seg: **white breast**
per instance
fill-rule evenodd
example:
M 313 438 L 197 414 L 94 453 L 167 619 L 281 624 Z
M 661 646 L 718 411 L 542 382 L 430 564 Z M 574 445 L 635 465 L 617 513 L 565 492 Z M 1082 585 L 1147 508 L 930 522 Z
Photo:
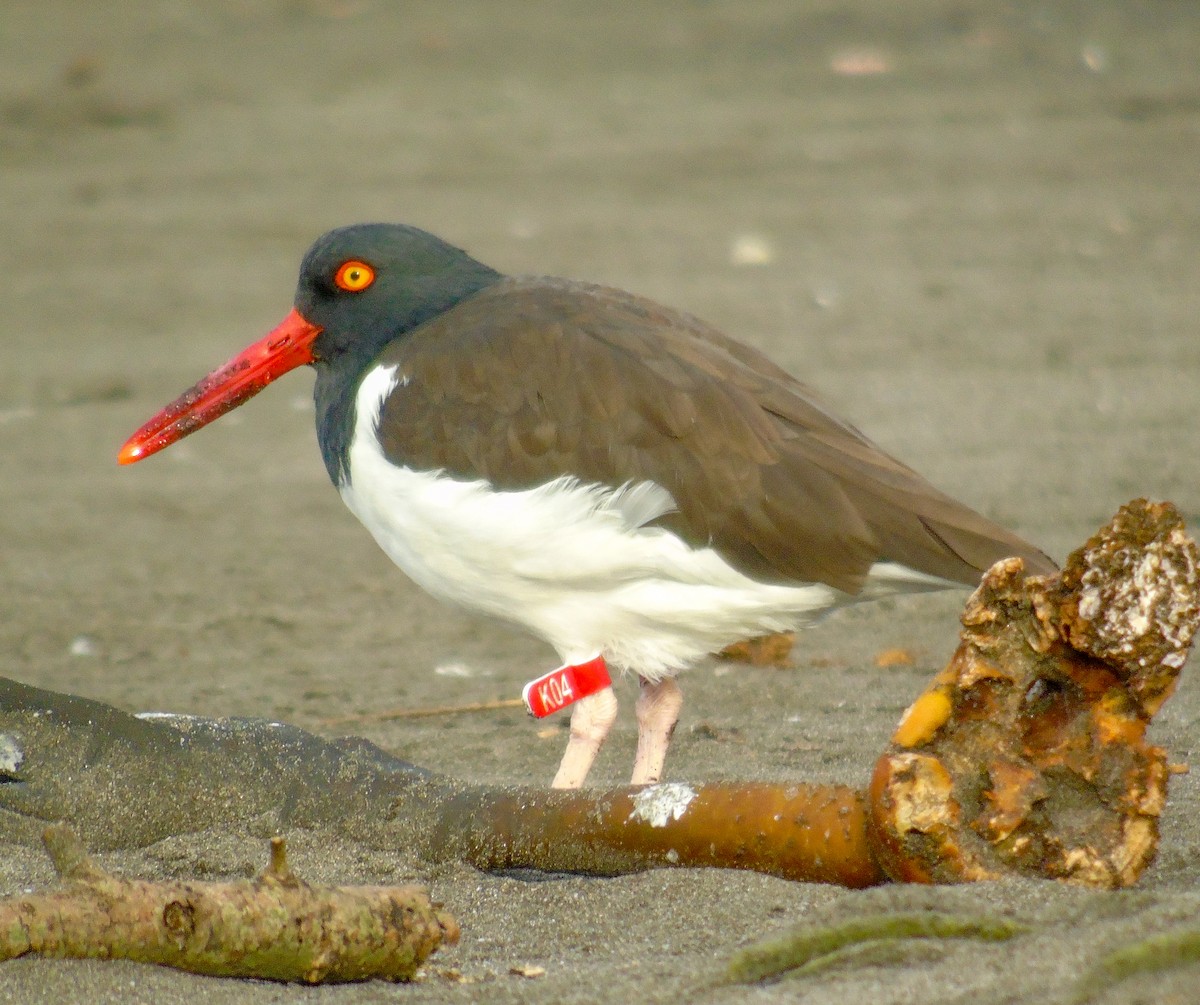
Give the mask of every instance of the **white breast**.
M 568 663 L 601 651 L 612 665 L 652 679 L 673 674 L 735 640 L 810 624 L 838 605 L 858 600 L 822 584 L 774 585 L 756 582 L 731 567 L 711 548 L 694 549 L 668 530 L 646 524 L 675 507 L 667 490 L 649 481 L 613 488 L 562 477 L 537 489 L 498 492 L 485 481 L 467 481 L 397 466 L 384 457 L 375 432 L 382 400 L 398 386 L 394 367 L 378 367 L 366 376 L 357 395 L 357 422 L 349 452 L 349 481 L 341 487 L 342 498 L 401 569 L 431 594 L 518 623 L 549 642 Z M 884 562 L 872 571 L 878 587 L 867 592 L 871 597 L 898 589 L 937 588 L 948 584 Z

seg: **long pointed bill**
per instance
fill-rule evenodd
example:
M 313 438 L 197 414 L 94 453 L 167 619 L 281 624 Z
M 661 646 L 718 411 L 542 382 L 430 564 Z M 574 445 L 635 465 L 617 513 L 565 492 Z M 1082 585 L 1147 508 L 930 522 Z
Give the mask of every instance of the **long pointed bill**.
M 118 455 L 118 463 L 131 464 L 159 451 L 216 419 L 252 397 L 281 375 L 301 365 L 313 362 L 312 343 L 322 329 L 307 320 L 294 308 L 279 326 L 191 388 L 147 422 L 124 444 Z

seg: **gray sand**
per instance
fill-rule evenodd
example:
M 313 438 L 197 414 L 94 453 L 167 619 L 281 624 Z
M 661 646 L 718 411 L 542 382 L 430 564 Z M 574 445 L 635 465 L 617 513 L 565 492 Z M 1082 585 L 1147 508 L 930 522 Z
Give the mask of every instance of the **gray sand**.
M 299 255 L 322 229 L 362 219 L 403 220 L 431 229 L 508 273 L 549 272 L 622 286 L 695 313 L 758 345 L 823 392 L 870 435 L 943 487 L 1062 557 L 1132 495 L 1170 498 L 1195 519 L 1200 228 L 1200 13 L 1192 4 L 903 4 L 663 4 L 632 15 L 627 5 L 372 4 L 369 0 L 189 4 L 8 1 L 0 34 L 0 146 L 8 364 L 0 373 L 0 505 L 3 513 L 1 674 L 129 709 L 273 717 L 332 735 L 321 719 L 386 707 L 442 705 L 513 696 L 554 658 L 536 641 L 428 600 L 389 565 L 330 488 L 313 440 L 309 374 L 297 374 L 205 432 L 130 470 L 113 463 L 119 443 L 160 405 L 278 321 L 289 307 Z M 736 872 L 685 870 L 531 883 L 450 865 L 414 878 L 404 857 L 312 831 L 289 834 L 298 870 L 334 882 L 423 881 L 462 921 L 462 944 L 433 958 L 422 985 L 307 989 L 207 979 L 129 964 L 24 960 L 0 965 L 0 1002 L 573 1001 L 1064 1002 L 1105 950 L 1193 919 L 1200 908 L 1200 799 L 1193 775 L 1174 778 L 1159 860 L 1133 893 L 1101 895 L 1039 882 L 852 893 Z M 838 615 L 801 637 L 792 671 L 713 667 L 689 674 L 669 778 L 863 781 L 902 710 L 953 648 L 959 595 L 880 603 Z M 712 986 L 732 950 L 791 924 L 853 917 L 893 906 L 984 910 L 1028 920 L 1034 931 L 1011 944 L 912 946 L 904 958 L 754 990 Z M 469 779 L 509 783 L 549 780 L 566 735 L 510 710 L 364 726 L 358 732 L 403 758 Z M 264 861 L 262 838 L 249 828 L 184 834 L 102 860 L 139 875 L 241 876 Z M 1153 734 L 1179 762 L 1191 760 L 1200 691 L 1188 671 Z M 1096 1001 L 1195 1002 L 1195 967 L 1117 984 Z M 35 848 L 0 845 L 0 893 L 51 881 L 50 866 Z M 623 783 L 633 757 L 632 683 L 623 685 L 623 717 L 592 781 Z M 873 656 L 891 646 L 913 650 L 916 666 L 876 669 Z M 544 966 L 544 977 L 511 976 L 512 966 Z

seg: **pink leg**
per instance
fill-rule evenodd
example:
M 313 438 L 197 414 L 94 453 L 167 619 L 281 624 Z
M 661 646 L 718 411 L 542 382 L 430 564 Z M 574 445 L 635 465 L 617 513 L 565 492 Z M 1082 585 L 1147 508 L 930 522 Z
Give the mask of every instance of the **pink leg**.
M 612 688 L 608 687 L 580 700 L 572 711 L 569 742 L 552 785 L 553 788 L 568 789 L 580 788 L 616 718 L 617 712 L 617 701 Z
M 643 678 L 640 683 L 640 692 L 636 705 L 639 736 L 631 784 L 637 785 L 658 782 L 662 777 L 667 749 L 681 709 L 682 694 L 674 678 L 668 677 L 656 682 L 651 682 Z

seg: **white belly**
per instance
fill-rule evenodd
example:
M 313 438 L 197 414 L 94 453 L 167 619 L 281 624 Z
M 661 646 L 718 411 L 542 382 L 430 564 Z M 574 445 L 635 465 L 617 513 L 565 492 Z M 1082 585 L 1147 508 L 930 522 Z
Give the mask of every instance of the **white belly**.
M 377 368 L 365 377 L 357 399 L 358 422 L 349 451 L 350 481 L 341 487 L 342 498 L 401 569 L 432 595 L 520 624 L 550 643 L 566 663 L 601 652 L 613 666 L 653 679 L 671 675 L 739 639 L 808 625 L 835 607 L 858 599 L 821 584 L 773 585 L 754 581 L 730 566 L 711 548 L 694 549 L 668 530 L 645 525 L 675 507 L 666 490 L 649 481 L 614 489 L 565 477 L 533 490 L 499 492 L 483 481 L 466 481 L 392 465 L 383 455 L 374 432 L 381 402 L 396 384 L 394 368 Z M 951 585 L 884 562 L 871 572 L 880 587 L 864 595 Z

